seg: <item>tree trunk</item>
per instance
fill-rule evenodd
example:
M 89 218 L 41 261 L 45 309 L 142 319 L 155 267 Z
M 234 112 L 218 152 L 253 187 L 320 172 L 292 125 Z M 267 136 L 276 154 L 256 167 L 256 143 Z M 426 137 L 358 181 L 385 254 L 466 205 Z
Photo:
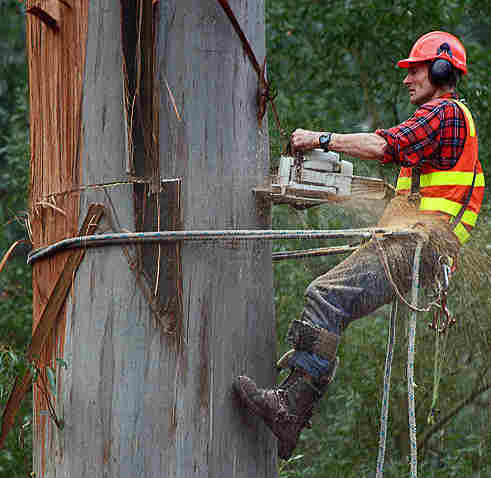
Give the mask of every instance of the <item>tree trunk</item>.
M 275 338 L 270 244 L 264 241 L 224 241 L 165 246 L 112 246 L 88 250 L 76 275 L 57 331 L 45 352 L 45 363 L 55 364 L 54 358 L 64 358 L 68 368 L 58 370 L 56 413 L 65 425 L 60 431 L 44 412 L 44 403 L 39 397 L 35 404 L 34 471 L 37 477 L 272 477 L 276 475 L 276 444 L 266 427 L 240 409 L 230 386 L 235 375 L 248 373 L 263 386 L 274 382 Z M 65 25 L 74 25 L 74 18 L 85 12 L 86 36 L 80 28 L 80 44 L 65 45 L 63 52 L 72 59 L 83 54 L 76 77 L 80 79 L 79 104 L 62 106 L 68 111 L 55 110 L 62 116 L 80 104 L 76 131 L 56 130 L 53 123 L 46 126 L 61 138 L 72 138 L 74 165 L 68 166 L 64 147 L 60 164 L 51 165 L 54 176 L 61 167 L 60 182 L 48 181 L 46 175 L 33 178 L 32 204 L 41 203 L 50 194 L 83 186 L 81 191 L 56 195 L 57 201 L 33 221 L 35 247 L 75 234 L 91 203 L 103 203 L 106 212 L 97 232 L 175 228 L 191 229 L 268 228 L 270 223 L 270 209 L 255 202 L 251 188 L 263 182 L 269 168 L 267 126 L 258 127 L 256 113 L 257 78 L 232 28 L 217 2 L 197 0 L 161 0 L 156 12 L 157 37 L 155 86 L 160 95 L 159 124 L 147 109 L 155 106 L 149 78 L 152 52 L 148 50 L 148 0 L 137 2 L 95 0 L 62 5 L 60 30 L 44 25 L 30 35 L 56 35 L 61 49 Z M 235 0 L 230 3 L 260 59 L 264 58 L 264 3 Z M 35 264 L 34 285 L 41 308 L 68 252 Z M 39 92 L 37 112 L 57 97 L 44 96 L 53 94 L 31 70 L 31 95 Z M 65 201 L 73 203 L 69 218 L 53 209 Z M 39 169 L 40 144 L 33 144 L 33 170 Z M 56 231 L 40 240 L 35 231 L 52 228 Z M 142 20 L 137 35 L 125 22 Z M 54 52 L 30 51 L 41 65 L 43 56 Z M 180 182 L 159 184 L 158 174 L 163 178 L 180 178 Z M 62 81 L 65 67 L 48 72 Z M 70 227 L 60 228 L 55 221 L 70 222 Z M 49 147 L 46 134 L 37 142 Z M 153 145 L 159 132 L 159 155 Z M 138 4 L 132 16 L 131 3 Z

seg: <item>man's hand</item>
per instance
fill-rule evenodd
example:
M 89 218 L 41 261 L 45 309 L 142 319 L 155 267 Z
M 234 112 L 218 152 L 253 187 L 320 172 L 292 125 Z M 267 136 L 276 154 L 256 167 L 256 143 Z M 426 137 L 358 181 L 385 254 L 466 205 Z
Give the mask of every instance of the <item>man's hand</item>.
M 306 152 L 319 147 L 319 137 L 324 133 L 320 132 L 316 132 L 302 129 L 296 129 L 292 134 L 290 138 L 290 142 L 293 154 L 297 151 Z

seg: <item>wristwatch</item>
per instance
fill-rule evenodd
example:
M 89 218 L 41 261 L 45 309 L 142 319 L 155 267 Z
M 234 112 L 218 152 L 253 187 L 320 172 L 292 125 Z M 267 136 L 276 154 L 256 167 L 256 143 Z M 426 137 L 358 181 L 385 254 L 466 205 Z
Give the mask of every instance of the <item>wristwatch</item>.
M 332 133 L 329 132 L 325 134 L 320 136 L 319 138 L 319 142 L 320 148 L 322 148 L 325 152 L 329 151 L 329 144 L 331 139 Z

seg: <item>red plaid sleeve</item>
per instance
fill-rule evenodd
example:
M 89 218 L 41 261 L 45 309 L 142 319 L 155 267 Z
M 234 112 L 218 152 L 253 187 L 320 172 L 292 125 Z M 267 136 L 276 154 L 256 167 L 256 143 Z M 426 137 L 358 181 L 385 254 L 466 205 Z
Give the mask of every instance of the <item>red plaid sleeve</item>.
M 384 153 L 383 163 L 395 162 L 405 167 L 411 167 L 424 162 L 430 162 L 433 167 L 440 169 L 450 169 L 454 167 L 463 151 L 466 135 L 465 119 L 460 107 L 453 102 L 446 99 L 437 99 L 421 105 L 411 117 L 402 123 L 389 129 L 378 129 L 375 133 L 383 137 L 387 142 Z

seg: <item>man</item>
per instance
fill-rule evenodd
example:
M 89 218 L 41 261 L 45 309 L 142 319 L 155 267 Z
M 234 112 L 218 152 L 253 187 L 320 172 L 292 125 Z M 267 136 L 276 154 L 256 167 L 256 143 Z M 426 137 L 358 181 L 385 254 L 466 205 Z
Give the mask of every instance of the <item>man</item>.
M 401 165 L 395 196 L 388 205 L 379 223 L 383 228 L 412 230 L 424 241 L 421 263 L 422 284 L 429 286 L 441 269 L 441 261 L 455 261 L 460 245 L 467 240 L 478 215 L 483 197 L 484 179 L 478 157 L 477 135 L 472 117 L 467 107 L 456 99 L 455 88 L 460 75 L 467 73 L 465 48 L 456 37 L 444 32 L 430 32 L 416 41 L 408 58 L 398 62 L 399 67 L 407 69 L 407 75 L 403 81 L 409 92 L 410 102 L 418 107 L 413 115 L 401 124 L 388 129 L 380 129 L 372 133 L 344 134 L 297 129 L 290 138 L 293 151 L 307 151 L 318 147 L 367 160 L 377 160 L 383 163 L 393 162 Z M 279 457 L 286 459 L 291 456 L 301 431 L 309 423 L 315 403 L 323 396 L 334 376 L 337 364 L 337 349 L 342 333 L 351 322 L 371 313 L 381 306 L 394 300 L 396 292 L 404 294 L 410 289 L 412 265 L 417 240 L 415 235 L 402 239 L 371 240 L 330 271 L 312 282 L 305 292 L 305 305 L 301 319 L 292 321 L 287 338 L 295 350 L 287 362 L 292 371 L 280 386 L 269 389 L 259 389 L 252 379 L 242 376 L 235 378 L 234 387 L 246 408 L 262 418 L 278 438 Z

